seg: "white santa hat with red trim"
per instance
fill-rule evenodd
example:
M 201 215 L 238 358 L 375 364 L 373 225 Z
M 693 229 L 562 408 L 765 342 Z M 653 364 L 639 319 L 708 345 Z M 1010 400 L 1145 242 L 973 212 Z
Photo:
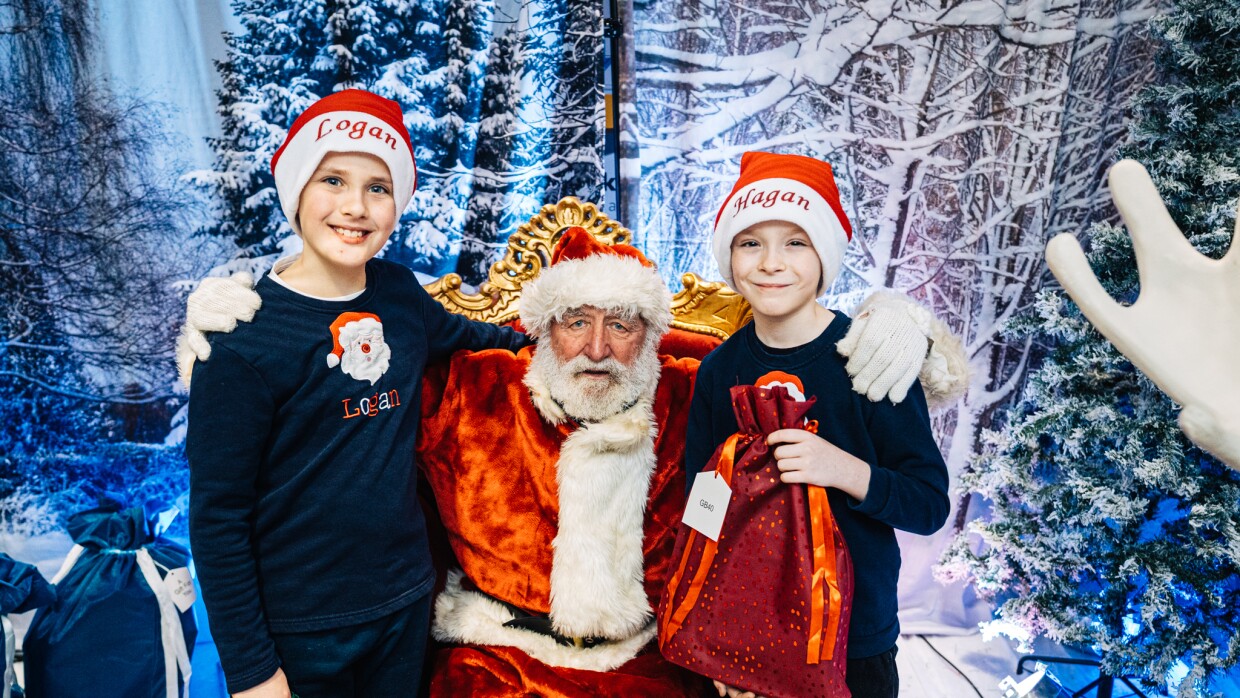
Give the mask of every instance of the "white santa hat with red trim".
M 397 216 L 407 207 L 416 187 L 416 168 L 410 136 L 403 123 L 403 114 L 398 103 L 364 90 L 348 89 L 325 96 L 307 108 L 290 127 L 284 142 L 272 157 L 271 166 L 281 206 L 294 231 L 301 234 L 297 214 L 301 192 L 325 156 L 330 153 L 362 153 L 378 156 L 387 166 L 392 180 Z
M 625 244 L 606 245 L 582 227 L 573 227 L 566 230 L 554 246 L 550 264 L 539 276 L 524 287 L 520 300 L 520 320 L 528 334 L 539 338 L 547 336 L 552 324 L 561 320 L 567 311 L 586 306 L 629 313 L 644 320 L 650 337 L 660 338 L 668 331 L 671 321 L 671 294 L 652 263 L 635 247 Z
M 348 337 L 366 329 L 382 329 L 381 321 L 378 316 L 370 313 L 354 312 L 346 312 L 341 314 L 329 325 L 333 340 L 333 351 L 326 356 L 326 361 L 329 368 L 334 368 L 340 364 L 343 354 L 342 333 L 346 334 L 346 342 L 348 341 Z
M 753 225 L 769 221 L 785 221 L 799 226 L 809 237 L 822 263 L 822 277 L 818 291 L 821 295 L 839 273 L 846 247 L 851 238 L 851 225 L 844 211 L 830 165 L 817 159 L 799 155 L 758 152 L 745 152 L 742 157 L 739 178 L 717 214 L 713 239 L 713 252 L 721 274 L 728 285 L 735 288 L 731 267 L 731 243 L 736 235 Z

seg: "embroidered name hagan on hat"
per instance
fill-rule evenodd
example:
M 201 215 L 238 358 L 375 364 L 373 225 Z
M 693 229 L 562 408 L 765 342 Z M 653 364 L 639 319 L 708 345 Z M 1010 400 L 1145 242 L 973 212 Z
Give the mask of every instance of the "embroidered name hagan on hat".
M 844 211 L 830 165 L 817 159 L 798 155 L 747 151 L 742 157 L 739 178 L 717 214 L 713 239 L 713 253 L 723 278 L 730 287 L 735 288 L 730 262 L 732 238 L 752 225 L 769 221 L 786 221 L 801 227 L 810 238 L 821 261 L 823 272 L 818 291 L 820 295 L 839 273 L 845 249 L 851 238 L 851 225 Z

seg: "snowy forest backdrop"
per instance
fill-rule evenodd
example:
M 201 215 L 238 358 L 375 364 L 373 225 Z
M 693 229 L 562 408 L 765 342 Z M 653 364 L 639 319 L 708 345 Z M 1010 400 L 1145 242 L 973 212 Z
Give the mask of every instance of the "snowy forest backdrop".
M 432 277 L 454 270 L 475 284 L 521 220 L 566 194 L 598 202 L 618 190 L 620 219 L 675 289 L 686 270 L 718 279 L 706 242 L 718 202 L 732 184 L 742 151 L 757 149 L 813 155 L 833 163 L 856 235 L 843 273 L 827 298 L 847 311 L 872 287 L 895 287 L 928 306 L 964 339 L 974 376 L 964 401 L 934 418 L 956 484 L 969 479 L 990 429 L 1002 428 L 1053 341 L 1047 334 L 1004 332 L 1054 285 L 1042 259 L 1048 238 L 1114 219 L 1103 178 L 1128 136 L 1132 100 L 1156 75 L 1150 19 L 1173 3 L 1153 0 L 885 0 L 619 1 L 623 49 L 609 60 L 618 76 L 618 169 L 604 155 L 605 38 L 601 5 L 571 0 L 245 0 L 184 1 L 0 0 L 0 355 L 0 548 L 30 562 L 49 564 L 68 547 L 58 533 L 65 514 L 90 503 L 98 490 L 183 501 L 186 479 L 181 440 L 184 396 L 176 386 L 170 351 L 187 289 L 203 274 L 262 268 L 296 245 L 280 215 L 267 164 L 293 116 L 321 94 L 350 85 L 368 88 L 402 102 L 419 164 L 419 191 L 384 254 Z M 906 631 L 968 630 L 991 617 L 961 574 L 931 575 L 943 551 L 988 504 L 962 488 L 949 526 L 932 539 L 903 537 L 902 621 Z

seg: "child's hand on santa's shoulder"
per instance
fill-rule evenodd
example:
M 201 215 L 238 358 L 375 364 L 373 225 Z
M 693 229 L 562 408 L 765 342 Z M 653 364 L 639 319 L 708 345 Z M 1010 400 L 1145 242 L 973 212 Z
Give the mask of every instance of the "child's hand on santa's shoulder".
M 771 433 L 767 439 L 781 474 L 781 481 L 788 483 L 799 483 L 839 489 L 859 500 L 864 500 L 869 485 L 870 469 L 868 464 L 815 434 L 803 429 L 783 429 Z

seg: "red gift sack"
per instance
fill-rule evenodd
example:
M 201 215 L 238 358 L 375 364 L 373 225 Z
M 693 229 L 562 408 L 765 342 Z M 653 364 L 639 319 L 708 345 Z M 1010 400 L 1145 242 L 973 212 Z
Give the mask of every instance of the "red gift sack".
M 797 400 L 781 385 L 768 388 L 741 385 L 730 390 L 739 429 L 716 452 L 702 472 L 715 471 L 733 490 L 717 542 L 681 523 L 672 560 L 676 569 L 661 599 L 658 616 L 660 649 L 666 659 L 697 673 L 769 698 L 819 697 L 846 698 L 851 695 L 845 684 L 846 644 L 853 593 L 853 575 L 850 555 L 832 514 L 824 488 L 783 483 L 766 436 L 782 428 L 805 428 L 816 433 L 817 423 L 804 419 L 814 400 Z

